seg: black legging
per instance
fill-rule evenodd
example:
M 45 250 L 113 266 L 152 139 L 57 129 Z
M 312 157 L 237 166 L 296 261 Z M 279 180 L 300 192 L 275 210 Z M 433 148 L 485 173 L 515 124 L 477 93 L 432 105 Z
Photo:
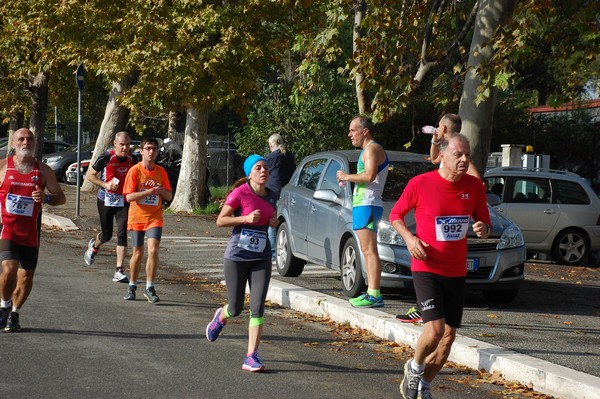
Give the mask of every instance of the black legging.
M 103 243 L 110 241 L 113 234 L 113 221 L 116 217 L 117 227 L 117 245 L 127 247 L 127 222 L 129 206 L 127 201 L 123 207 L 113 207 L 105 206 L 104 201 L 97 199 L 97 205 L 101 227 L 100 242 Z
M 252 317 L 262 317 L 264 313 L 265 303 L 272 270 L 271 260 L 243 261 L 233 261 L 228 259 L 224 259 L 224 271 L 228 297 L 228 311 L 232 317 L 238 316 L 242 312 L 244 301 L 246 282 L 248 282 L 250 289 L 250 308 Z

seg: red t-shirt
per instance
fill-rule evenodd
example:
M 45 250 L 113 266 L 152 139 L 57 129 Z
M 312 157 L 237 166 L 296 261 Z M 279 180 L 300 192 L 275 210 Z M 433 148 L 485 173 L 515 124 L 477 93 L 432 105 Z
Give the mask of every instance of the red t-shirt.
M 490 224 L 490 220 L 486 197 L 482 182 L 477 178 L 466 174 L 457 182 L 450 182 L 440 176 L 439 171 L 435 170 L 415 177 L 409 181 L 403 193 L 392 209 L 390 215 L 390 223 L 404 216 L 414 208 L 416 224 L 416 236 L 430 246 L 425 248 L 428 257 L 424 260 L 412 259 L 411 268 L 413 272 L 428 272 L 449 277 L 455 277 L 466 276 L 466 262 L 467 244 L 466 235 L 471 217 L 475 220 Z
M 45 187 L 45 181 L 39 169 L 39 161 L 36 160 L 33 170 L 27 174 L 22 174 L 15 169 L 13 157 L 10 155 L 7 159 L 6 173 L 0 189 L 0 198 L 2 229 L 0 233 L 0 239 L 13 241 L 24 246 L 35 247 L 39 247 L 39 234 L 40 226 L 38 222 L 42 205 L 33 201 L 32 194 L 36 185 L 43 190 Z

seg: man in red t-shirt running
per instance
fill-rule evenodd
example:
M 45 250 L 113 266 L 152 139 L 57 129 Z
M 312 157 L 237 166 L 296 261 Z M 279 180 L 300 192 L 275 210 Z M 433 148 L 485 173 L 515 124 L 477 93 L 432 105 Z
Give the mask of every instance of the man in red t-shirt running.
M 402 236 L 412 257 L 411 268 L 416 295 L 422 314 L 424 329 L 417 342 L 414 359 L 405 364 L 403 380 L 399 386 L 404 399 L 431 398 L 430 384 L 446 362 L 462 319 L 466 275 L 467 235 L 471 219 L 475 220 L 471 228 L 479 238 L 487 238 L 490 233 L 490 220 L 484 188 L 479 179 L 467 174 L 471 154 L 468 139 L 464 135 L 456 134 L 440 142 L 440 149 L 442 165 L 439 169 L 416 176 L 410 180 L 390 214 L 390 221 L 395 230 Z M 416 222 L 416 231 L 414 235 L 407 227 L 403 218 L 413 209 Z
M 52 169 L 35 158 L 35 136 L 28 128 L 22 128 L 13 133 L 12 144 L 16 154 L 0 160 L 0 203 L 2 224 L 0 234 L 0 260 L 2 264 L 2 271 L 0 275 L 0 291 L 1 295 L 0 314 L 0 329 L 8 331 L 20 331 L 19 313 L 33 287 L 33 279 L 38 261 L 42 203 L 59 206 L 67 201 Z M 50 194 L 44 193 L 47 188 Z

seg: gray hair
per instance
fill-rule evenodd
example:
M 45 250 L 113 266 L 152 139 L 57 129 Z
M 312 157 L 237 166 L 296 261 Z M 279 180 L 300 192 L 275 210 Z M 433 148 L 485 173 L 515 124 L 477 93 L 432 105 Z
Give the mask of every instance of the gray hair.
M 442 140 L 442 141 L 439 148 L 440 152 L 445 152 L 449 144 L 449 141 L 453 139 L 457 139 L 462 142 L 466 144 L 470 147 L 470 143 L 467 137 L 467 136 L 464 135 L 460 133 L 457 133 L 453 134 L 447 139 Z
M 273 146 L 278 148 L 282 154 L 286 153 L 285 145 L 284 145 L 282 136 L 280 134 L 274 133 L 276 134 L 272 134 L 268 139 L 269 146 Z
M 116 133 L 115 132 L 114 140 L 116 140 L 121 137 L 129 138 L 131 140 L 130 134 L 126 131 L 120 131 Z

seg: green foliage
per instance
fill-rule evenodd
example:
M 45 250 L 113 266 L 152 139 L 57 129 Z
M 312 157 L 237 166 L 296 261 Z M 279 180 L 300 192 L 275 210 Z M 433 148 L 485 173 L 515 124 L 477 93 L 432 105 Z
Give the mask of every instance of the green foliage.
M 428 93 L 429 101 L 445 106 L 450 102 L 457 102 L 461 88 L 461 68 L 454 68 L 456 75 L 449 74 L 457 63 L 466 62 L 465 36 L 458 35 L 468 18 L 473 1 L 453 2 L 394 2 L 366 1 L 366 13 L 361 25 L 362 37 L 357 42 L 359 53 L 350 54 L 342 71 L 351 81 L 359 74 L 364 76 L 363 88 L 371 97 L 372 116 L 375 122 L 385 121 L 397 114 L 406 112 L 417 95 L 422 94 L 425 83 L 430 87 L 435 84 L 436 90 Z M 353 20 L 354 0 L 330 2 L 326 14 L 329 22 L 324 31 L 319 33 L 311 43 L 300 71 L 308 79 L 312 78 L 312 64 L 329 60 L 327 54 L 341 54 L 343 39 L 337 33 L 337 28 Z M 447 72 L 445 76 L 429 78 L 424 67 L 433 73 Z
M 598 51 L 600 44 L 598 17 L 600 13 L 600 2 L 587 0 L 572 2 L 557 0 L 530 0 L 519 3 L 511 23 L 499 32 L 494 46 L 496 51 L 495 60 L 496 86 L 503 89 L 507 88 L 534 91 L 538 97 L 535 105 L 558 104 L 571 101 L 581 96 L 586 85 L 591 81 L 597 82 L 600 74 Z
M 235 135 L 239 154 L 247 155 L 254 153 L 265 154 L 269 152 L 267 140 L 271 134 L 278 133 L 282 135 L 289 149 L 298 160 L 307 155 L 320 151 L 350 148 L 351 144 L 347 136 L 348 124 L 357 111 L 355 99 L 351 87 L 335 78 L 332 72 L 322 77 L 319 85 L 308 91 L 301 101 L 296 102 L 291 98 L 292 88 L 291 84 L 262 82 L 262 89 L 253 101 L 247 113 L 248 123 Z

